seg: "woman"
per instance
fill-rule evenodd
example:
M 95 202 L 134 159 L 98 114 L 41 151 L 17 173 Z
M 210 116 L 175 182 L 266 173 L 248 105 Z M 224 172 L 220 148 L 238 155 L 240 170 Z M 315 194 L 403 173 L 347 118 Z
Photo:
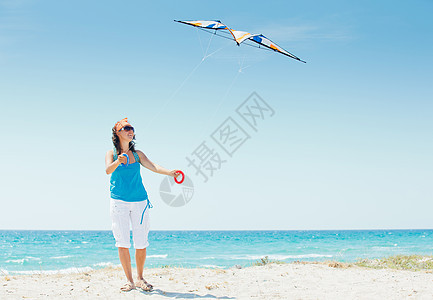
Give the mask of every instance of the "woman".
M 135 133 L 134 129 L 126 118 L 115 124 L 112 130 L 112 140 L 114 145 L 114 149 L 107 151 L 105 159 L 106 167 L 106 173 L 111 175 L 110 181 L 111 205 L 112 231 L 118 248 L 119 258 L 128 281 L 121 289 L 123 291 L 129 291 L 138 287 L 145 291 L 151 291 L 153 286 L 144 280 L 143 273 L 144 265 L 146 257 L 146 249 L 149 244 L 147 239 L 149 230 L 149 209 L 151 205 L 148 198 L 147 193 L 143 185 L 140 173 L 140 164 L 145 167 L 154 172 L 175 177 L 178 170 L 174 170 L 170 171 L 150 161 L 142 151 L 135 149 L 133 140 L 135 140 Z M 135 284 L 132 275 L 131 262 L 129 250 L 130 246 L 130 222 L 132 228 L 137 270 L 137 280 Z

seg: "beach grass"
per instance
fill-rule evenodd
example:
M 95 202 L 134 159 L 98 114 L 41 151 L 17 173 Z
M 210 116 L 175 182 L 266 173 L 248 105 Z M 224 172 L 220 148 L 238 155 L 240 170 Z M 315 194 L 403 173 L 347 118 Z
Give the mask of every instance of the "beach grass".
M 270 264 L 286 264 L 286 262 L 277 260 L 270 260 L 268 256 L 264 256 L 266 257 L 261 258 L 252 264 L 252 266 L 262 266 Z
M 426 270 L 433 270 L 433 256 L 415 255 L 397 255 L 385 258 L 379 259 L 361 259 L 353 264 L 357 266 L 378 269 L 386 269 L 409 270 L 415 271 Z
M 321 262 L 313 261 L 314 262 L 306 261 L 294 261 L 293 264 L 323 264 L 333 268 L 348 268 L 356 266 L 361 267 L 377 269 L 392 269 L 401 270 L 424 271 L 429 271 L 433 272 L 433 256 L 419 255 L 397 255 L 389 257 L 376 259 L 360 259 L 356 262 L 350 263 L 335 261 L 325 261 Z M 266 256 L 252 263 L 252 266 L 263 266 L 271 264 L 285 264 L 288 262 L 268 259 L 270 257 Z

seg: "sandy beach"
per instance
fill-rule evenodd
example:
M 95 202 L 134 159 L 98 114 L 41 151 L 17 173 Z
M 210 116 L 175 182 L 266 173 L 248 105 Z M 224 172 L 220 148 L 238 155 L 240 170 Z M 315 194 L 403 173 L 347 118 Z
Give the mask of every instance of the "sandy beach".
M 431 271 L 414 271 L 383 269 L 374 269 L 355 266 L 347 267 L 337 263 L 292 263 L 290 264 L 271 264 L 238 269 L 234 267 L 229 269 L 191 269 L 171 267 L 145 270 L 145 278 L 155 286 L 153 292 L 144 292 L 138 289 L 123 293 L 119 289 L 125 282 L 122 268 L 108 268 L 72 274 L 1 275 L 0 299 L 44 299 L 49 298 L 60 299 L 140 299 L 256 299 L 433 299 L 433 275 Z

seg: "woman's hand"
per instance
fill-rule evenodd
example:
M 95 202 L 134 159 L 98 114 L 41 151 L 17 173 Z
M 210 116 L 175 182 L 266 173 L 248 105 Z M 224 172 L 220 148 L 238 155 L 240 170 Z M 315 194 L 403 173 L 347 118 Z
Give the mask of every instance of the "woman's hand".
M 119 155 L 117 160 L 119 161 L 119 164 L 127 164 L 127 157 L 126 157 L 122 154 L 125 154 L 123 153 L 120 155 Z
M 118 166 L 122 163 L 126 164 L 128 161 L 126 157 L 120 154 L 116 160 L 114 160 L 113 155 L 113 150 L 108 150 L 110 151 L 107 151 L 105 159 L 106 169 L 106 174 L 110 174 L 114 172 Z
M 177 177 L 180 173 L 179 172 L 178 174 L 179 170 L 173 170 L 171 171 L 170 171 L 168 175 L 173 177 Z

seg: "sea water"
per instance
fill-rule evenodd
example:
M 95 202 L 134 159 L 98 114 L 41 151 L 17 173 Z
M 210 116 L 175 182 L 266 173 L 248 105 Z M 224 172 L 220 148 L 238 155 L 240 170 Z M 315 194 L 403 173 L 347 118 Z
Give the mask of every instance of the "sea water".
M 236 265 L 249 266 L 268 255 L 268 260 L 276 260 L 285 262 L 300 261 L 321 261 L 330 260 L 344 262 L 352 262 L 364 258 L 380 258 L 400 254 L 407 255 L 412 254 L 433 255 L 433 230 L 349 230 L 345 231 L 150 231 L 145 268 L 150 268 L 166 266 L 193 267 L 228 268 Z M 68 273 L 79 272 L 111 266 L 119 266 L 118 253 L 112 233 L 108 231 L 20 231 L 2 230 L 0 234 L 0 274 Z M 132 261 L 135 253 L 131 251 Z

